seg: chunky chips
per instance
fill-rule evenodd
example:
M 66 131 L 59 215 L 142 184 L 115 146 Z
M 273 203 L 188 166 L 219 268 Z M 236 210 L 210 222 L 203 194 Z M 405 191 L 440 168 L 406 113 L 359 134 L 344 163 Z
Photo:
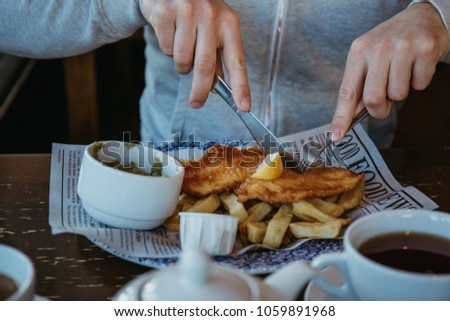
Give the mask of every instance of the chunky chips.
M 180 196 L 176 212 L 164 223 L 165 227 L 174 230 L 179 230 L 179 211 L 189 211 L 211 213 L 228 213 L 239 218 L 239 236 L 242 242 L 259 243 L 275 249 L 279 248 L 295 239 L 306 238 L 335 238 L 340 235 L 342 227 L 351 223 L 351 219 L 342 217 L 347 211 L 357 206 L 362 199 L 364 184 L 363 179 L 354 189 L 340 194 L 335 197 L 319 198 L 309 198 L 292 203 L 270 204 L 260 201 L 249 201 L 241 204 L 234 193 L 227 193 L 213 194 L 203 197 L 197 197 L 185 194 Z

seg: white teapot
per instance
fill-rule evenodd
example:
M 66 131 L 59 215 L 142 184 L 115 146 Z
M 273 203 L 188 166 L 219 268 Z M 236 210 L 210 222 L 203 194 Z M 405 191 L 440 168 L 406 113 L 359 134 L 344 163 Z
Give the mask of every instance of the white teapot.
M 158 301 L 165 300 L 174 301 L 179 300 L 188 301 L 253 300 L 269 300 L 273 301 L 284 300 L 295 300 L 305 285 L 317 272 L 304 261 L 292 262 L 264 279 L 254 277 L 244 273 L 239 270 L 212 263 L 209 255 L 197 250 L 192 250 L 183 253 L 178 264 L 161 270 L 147 272 L 132 280 L 116 293 L 112 300 L 127 301 Z

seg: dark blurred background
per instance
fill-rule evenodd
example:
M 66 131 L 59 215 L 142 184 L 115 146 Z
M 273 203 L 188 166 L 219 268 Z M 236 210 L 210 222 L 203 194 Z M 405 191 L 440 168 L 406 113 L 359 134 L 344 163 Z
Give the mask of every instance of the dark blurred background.
M 36 61 L 12 100 L 4 114 L 0 119 L 0 153 L 50 153 L 52 142 L 84 144 L 94 140 L 109 139 L 123 139 L 123 132 L 131 134 L 131 140 L 139 140 L 139 100 L 144 84 L 144 43 L 139 32 L 132 37 L 117 43 L 105 46 L 87 55 L 66 59 L 40 60 Z M 423 92 L 412 91 L 399 114 L 399 125 L 393 147 L 440 146 L 450 146 L 450 65 L 440 63 L 431 85 Z

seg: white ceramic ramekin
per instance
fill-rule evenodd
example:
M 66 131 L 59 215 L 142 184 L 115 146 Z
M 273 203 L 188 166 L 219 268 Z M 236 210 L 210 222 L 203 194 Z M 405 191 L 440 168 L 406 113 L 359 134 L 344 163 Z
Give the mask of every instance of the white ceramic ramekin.
M 138 144 L 133 144 L 116 141 L 102 142 L 100 153 L 98 143 L 93 143 L 86 147 L 81 165 L 78 186 L 78 194 L 87 213 L 99 221 L 113 227 L 146 230 L 160 226 L 174 211 L 181 189 L 184 173 L 184 168 L 177 160 L 163 152 Z M 162 177 L 146 176 L 132 173 L 103 164 L 114 160 L 125 166 L 130 166 L 131 162 L 140 170 L 149 172 L 155 162 L 162 162 Z

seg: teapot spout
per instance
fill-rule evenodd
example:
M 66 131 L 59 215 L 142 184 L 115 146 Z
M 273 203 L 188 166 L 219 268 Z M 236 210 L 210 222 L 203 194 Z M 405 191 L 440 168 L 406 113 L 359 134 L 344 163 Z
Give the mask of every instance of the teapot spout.
M 300 292 L 311 279 L 318 274 L 317 270 L 313 269 L 307 262 L 299 260 L 288 264 L 284 267 L 268 276 L 263 282 L 272 289 L 277 291 L 281 300 L 295 300 L 298 296 Z

